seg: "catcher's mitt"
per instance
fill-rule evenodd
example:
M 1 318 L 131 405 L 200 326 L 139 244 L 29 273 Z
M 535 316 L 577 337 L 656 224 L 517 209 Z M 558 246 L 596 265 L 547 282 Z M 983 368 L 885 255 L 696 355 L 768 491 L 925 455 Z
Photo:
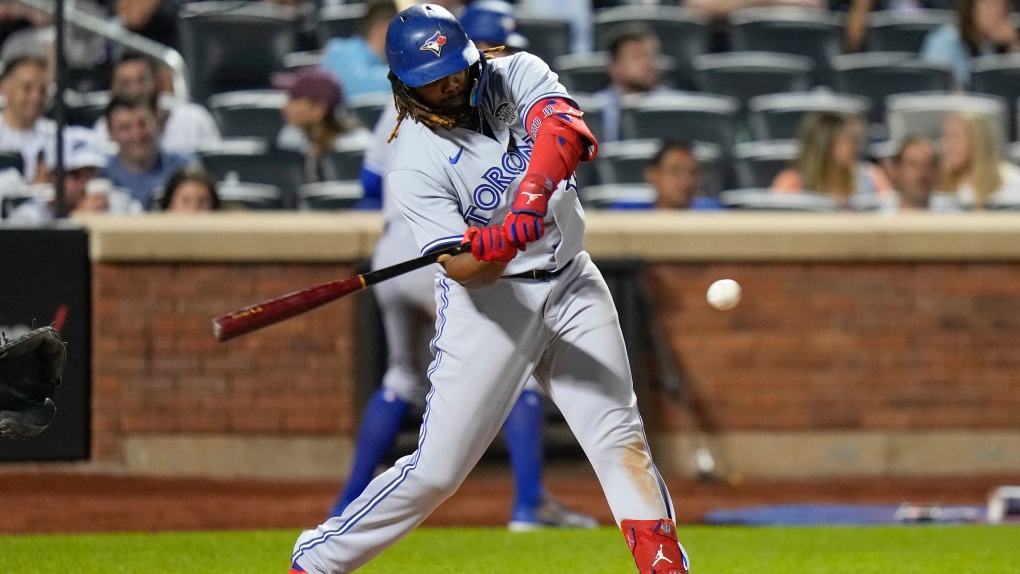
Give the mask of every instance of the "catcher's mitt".
M 43 327 L 32 331 L 12 341 L 0 334 L 0 436 L 15 439 L 25 439 L 33 437 L 44 431 L 53 420 L 56 408 L 52 399 L 56 388 L 60 383 L 66 360 L 65 346 L 57 331 L 50 327 Z

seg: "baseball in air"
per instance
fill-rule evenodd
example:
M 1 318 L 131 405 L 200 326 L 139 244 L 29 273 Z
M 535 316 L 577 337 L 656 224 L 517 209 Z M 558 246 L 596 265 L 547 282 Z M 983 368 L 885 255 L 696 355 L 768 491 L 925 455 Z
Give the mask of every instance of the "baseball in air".
M 731 279 L 721 279 L 711 284 L 706 293 L 708 302 L 713 308 L 720 310 L 728 310 L 734 308 L 739 302 L 741 298 L 741 287 L 737 282 Z

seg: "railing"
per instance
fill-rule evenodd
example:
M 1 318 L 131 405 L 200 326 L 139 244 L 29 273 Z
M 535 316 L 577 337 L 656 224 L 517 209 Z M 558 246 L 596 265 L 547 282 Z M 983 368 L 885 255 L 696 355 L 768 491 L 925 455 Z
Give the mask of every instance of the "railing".
M 121 45 L 130 50 L 138 52 L 160 60 L 171 68 L 175 96 L 183 100 L 191 99 L 187 79 L 186 63 L 180 53 L 173 49 L 130 31 L 119 25 L 78 9 L 72 0 L 65 0 L 64 13 L 64 23 L 96 34 Z M 19 3 L 50 15 L 54 15 L 54 2 L 50 0 L 14 0 Z

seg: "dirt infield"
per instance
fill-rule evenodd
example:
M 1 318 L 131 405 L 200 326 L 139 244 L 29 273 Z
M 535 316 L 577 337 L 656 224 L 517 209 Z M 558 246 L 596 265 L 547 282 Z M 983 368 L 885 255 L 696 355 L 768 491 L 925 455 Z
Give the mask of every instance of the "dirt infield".
M 340 482 L 296 482 L 292 483 L 190 479 L 157 479 L 69 472 L 0 471 L 0 534 L 287 528 L 306 528 L 319 524 L 336 493 Z M 779 503 L 819 502 L 983 504 L 992 486 L 1020 483 L 1020 475 L 977 478 L 878 479 L 813 482 L 746 482 L 736 487 L 722 483 L 701 483 L 689 480 L 668 480 L 681 523 L 697 523 L 708 509 Z M 488 465 L 477 468 L 457 493 L 425 522 L 432 526 L 497 526 L 506 523 L 512 498 L 512 486 L 506 466 Z M 606 525 L 613 519 L 591 468 L 555 468 L 546 473 L 547 488 L 571 507 L 593 515 Z

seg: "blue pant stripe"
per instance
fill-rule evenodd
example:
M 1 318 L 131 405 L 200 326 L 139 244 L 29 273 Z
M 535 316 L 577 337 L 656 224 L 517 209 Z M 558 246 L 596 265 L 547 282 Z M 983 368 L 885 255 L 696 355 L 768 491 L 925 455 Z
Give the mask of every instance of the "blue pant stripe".
M 336 535 L 345 533 L 380 503 L 397 487 L 405 480 L 407 476 L 417 465 L 426 434 L 426 430 L 430 408 L 430 400 L 435 389 L 429 392 L 426 401 L 426 407 L 419 436 L 418 449 L 409 464 L 405 465 L 398 477 L 373 497 L 369 503 L 337 528 L 326 532 L 314 539 L 307 541 L 299 547 L 292 557 L 295 562 L 308 551 Z

